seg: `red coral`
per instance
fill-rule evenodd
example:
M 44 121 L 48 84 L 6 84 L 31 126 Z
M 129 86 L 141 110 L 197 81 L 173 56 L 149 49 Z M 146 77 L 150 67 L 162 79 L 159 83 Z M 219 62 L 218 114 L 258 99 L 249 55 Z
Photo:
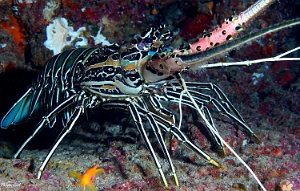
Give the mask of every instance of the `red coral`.
M 14 64 L 10 62 L 5 66 L 5 71 L 9 71 L 15 68 L 15 64 Z
M 267 115 L 269 113 L 270 109 L 268 106 L 270 104 L 268 104 L 265 102 L 261 104 L 258 108 L 260 114 L 263 115 Z
M 279 61 L 281 62 L 277 62 L 270 67 L 271 70 L 275 72 L 278 72 L 282 70 L 283 69 L 290 69 L 294 67 L 294 64 L 292 62 L 288 61 Z
M 26 46 L 25 41 L 26 43 L 27 39 L 26 35 L 27 33 L 23 25 L 14 14 L 10 14 L 9 16 L 9 20 L 7 21 L 1 21 L 0 24 L 1 27 L 8 32 L 14 37 L 14 41 L 15 43 L 18 47 L 18 51 L 22 54 L 24 54 Z
M 185 38 L 189 40 L 190 39 L 197 37 L 199 34 L 203 33 L 203 31 L 210 28 L 212 24 L 211 21 L 213 20 L 214 16 L 215 15 L 199 15 L 192 19 L 187 20 L 185 25 L 184 25 L 180 34 L 180 36 Z
M 295 77 L 293 73 L 289 70 L 284 70 L 286 71 L 283 71 L 276 75 L 275 77 L 277 81 L 281 86 L 285 86 L 292 82 L 293 81 Z

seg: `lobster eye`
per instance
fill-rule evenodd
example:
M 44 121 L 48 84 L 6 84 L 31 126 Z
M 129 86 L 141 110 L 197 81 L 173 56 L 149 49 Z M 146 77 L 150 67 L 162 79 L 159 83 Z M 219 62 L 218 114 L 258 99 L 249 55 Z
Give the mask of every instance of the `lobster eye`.
M 114 67 L 106 66 L 108 67 L 104 67 L 104 72 L 107 72 L 105 73 L 110 74 L 114 73 L 115 69 L 114 71 Z

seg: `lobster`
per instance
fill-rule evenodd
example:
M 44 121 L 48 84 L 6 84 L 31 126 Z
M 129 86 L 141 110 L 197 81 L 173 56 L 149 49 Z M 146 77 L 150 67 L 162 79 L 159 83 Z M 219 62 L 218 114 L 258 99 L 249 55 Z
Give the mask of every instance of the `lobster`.
M 230 41 L 238 32 L 274 1 L 271 0 L 260 0 L 242 13 L 227 20 L 220 26 L 210 33 L 205 35 L 186 49 L 171 50 L 167 45 L 168 41 L 172 38 L 172 33 L 168 31 L 163 32 L 167 26 L 153 27 L 144 32 L 140 37 L 127 44 L 115 44 L 99 48 L 80 48 L 68 50 L 54 56 L 48 61 L 38 77 L 24 95 L 17 101 L 3 118 L 1 122 L 1 128 L 7 128 L 11 125 L 20 124 L 42 113 L 42 118 L 33 133 L 23 144 L 13 157 L 18 158 L 22 151 L 31 139 L 46 126 L 53 127 L 56 122 L 58 114 L 62 114 L 62 120 L 63 128 L 57 139 L 44 160 L 38 171 L 37 178 L 41 179 L 42 173 L 55 150 L 67 134 L 71 131 L 79 117 L 88 109 L 98 107 L 106 109 L 119 109 L 129 112 L 147 147 L 154 161 L 165 188 L 169 187 L 160 163 L 143 125 L 142 118 L 147 119 L 158 141 L 171 169 L 176 185 L 179 186 L 179 181 L 161 130 L 169 132 L 178 140 L 214 166 L 221 167 L 219 163 L 203 151 L 187 137 L 175 123 L 175 116 L 160 103 L 164 101 L 182 104 L 196 110 L 203 120 L 221 155 L 225 155 L 224 144 L 227 146 L 220 136 L 215 125 L 209 109 L 206 105 L 211 103 L 219 113 L 231 119 L 242 127 L 254 142 L 260 143 L 260 138 L 247 126 L 245 121 L 229 100 L 223 91 L 216 85 L 211 83 L 187 82 L 182 78 L 181 73 L 194 68 L 205 68 L 216 67 L 206 62 L 209 60 L 268 33 L 299 24 L 299 19 L 292 20 L 241 38 L 235 41 Z M 202 88 L 216 93 L 217 98 L 201 93 Z

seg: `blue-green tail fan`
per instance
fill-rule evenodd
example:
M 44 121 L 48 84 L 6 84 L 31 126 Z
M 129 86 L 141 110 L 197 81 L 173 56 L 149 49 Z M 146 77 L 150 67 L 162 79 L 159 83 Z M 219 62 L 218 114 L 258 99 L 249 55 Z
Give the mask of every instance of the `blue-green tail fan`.
M 32 104 L 35 102 L 34 97 L 35 97 L 33 92 L 31 87 L 13 106 L 7 113 L 3 118 L 1 122 L 1 128 L 6 129 L 8 126 L 13 125 L 19 124 L 26 121 L 30 118 L 32 114 L 39 110 L 39 104 Z

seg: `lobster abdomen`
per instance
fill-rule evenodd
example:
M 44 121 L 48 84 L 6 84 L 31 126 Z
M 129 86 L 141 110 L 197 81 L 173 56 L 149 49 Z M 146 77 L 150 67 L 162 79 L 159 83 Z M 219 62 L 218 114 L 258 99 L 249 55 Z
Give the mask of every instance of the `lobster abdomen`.
M 53 56 L 47 63 L 42 71 L 29 89 L 13 106 L 7 113 L 3 118 L 1 122 L 1 128 L 5 129 L 9 126 L 19 124 L 28 120 L 33 117 L 42 116 L 46 116 L 57 107 L 66 100 L 72 95 L 76 94 L 78 91 L 74 86 L 74 74 L 78 66 L 94 49 L 79 48 L 66 51 L 60 54 Z M 52 126 L 53 124 L 49 125 Z

